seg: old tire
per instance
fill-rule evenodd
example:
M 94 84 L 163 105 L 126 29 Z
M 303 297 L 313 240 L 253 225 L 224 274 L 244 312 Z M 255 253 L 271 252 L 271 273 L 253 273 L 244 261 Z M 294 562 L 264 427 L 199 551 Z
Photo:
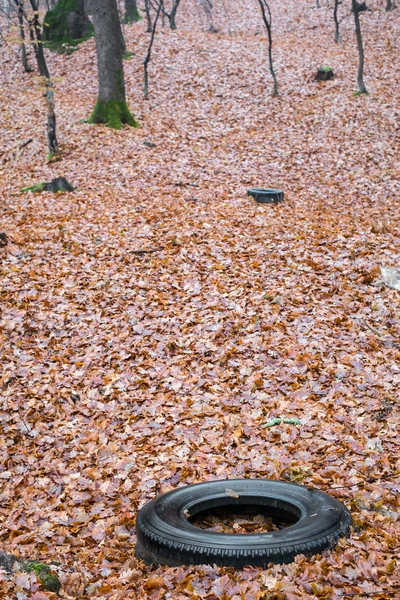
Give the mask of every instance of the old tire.
M 253 188 L 249 188 L 247 194 L 248 196 L 252 196 L 256 202 L 261 203 L 278 203 L 283 201 L 284 195 L 282 190 L 275 189 Z
M 290 563 L 297 554 L 311 555 L 334 546 L 339 537 L 348 533 L 352 518 L 347 508 L 336 499 L 316 489 L 311 489 L 295 484 L 278 481 L 243 479 L 215 481 L 182 487 L 159 496 L 145 505 L 139 512 L 137 518 L 137 535 L 136 556 L 149 564 L 174 566 L 184 564 L 214 564 L 239 568 L 250 566 L 266 567 L 270 563 Z M 219 507 L 247 507 L 258 507 L 274 518 L 281 520 L 297 521 L 287 528 L 267 533 L 247 534 L 229 534 L 212 532 L 193 526 L 188 519 L 201 512 Z

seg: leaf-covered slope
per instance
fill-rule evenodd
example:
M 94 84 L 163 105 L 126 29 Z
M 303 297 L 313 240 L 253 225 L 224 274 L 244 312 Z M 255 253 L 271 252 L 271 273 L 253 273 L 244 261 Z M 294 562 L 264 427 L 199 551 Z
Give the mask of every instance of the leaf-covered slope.
M 90 40 L 71 56 L 48 56 L 55 84 L 59 139 L 63 146 L 62 162 L 45 164 L 44 108 L 40 84 L 33 74 L 24 75 L 12 48 L 3 44 L 1 80 L 2 193 L 0 231 L 7 233 L 8 245 L 1 248 L 1 341 L 0 542 L 2 550 L 27 558 L 60 561 L 59 574 L 66 595 L 85 598 L 259 598 L 394 598 L 400 582 L 394 560 L 399 551 L 399 449 L 400 319 L 399 291 L 380 285 L 380 265 L 399 267 L 399 153 L 396 139 L 399 107 L 396 103 L 399 16 L 373 3 L 374 13 L 363 15 L 368 97 L 354 98 L 357 57 L 351 17 L 342 23 L 343 43 L 335 45 L 329 9 L 310 9 L 310 2 L 290 2 L 274 7 L 275 55 L 281 98 L 272 99 L 266 59 L 267 41 L 255 2 L 231 2 L 228 18 L 222 3 L 215 1 L 219 35 L 203 33 L 194 4 L 183 5 L 178 32 L 160 31 L 150 66 L 150 100 L 142 99 L 142 63 L 148 39 L 143 21 L 125 30 L 134 58 L 124 63 L 129 104 L 142 129 L 117 131 L 84 123 L 94 104 L 97 91 L 94 42 Z M 326 490 L 350 506 L 355 522 L 355 531 L 332 552 L 268 570 L 248 569 L 241 573 L 212 567 L 147 569 L 134 558 L 134 521 L 138 508 L 161 491 L 217 477 L 283 478 Z M 77 189 L 71 194 L 19 194 L 19 188 L 63 174 Z M 250 186 L 275 186 L 285 190 L 285 202 L 277 207 L 257 205 L 245 193 Z M 39 584 L 25 574 L 2 581 L 5 592 L 31 598 Z M 329 63 L 337 76 L 332 82 L 315 83 L 316 67 Z M 277 418 L 298 419 L 300 424 L 263 425 Z M 18 148 L 30 136 L 34 142 Z

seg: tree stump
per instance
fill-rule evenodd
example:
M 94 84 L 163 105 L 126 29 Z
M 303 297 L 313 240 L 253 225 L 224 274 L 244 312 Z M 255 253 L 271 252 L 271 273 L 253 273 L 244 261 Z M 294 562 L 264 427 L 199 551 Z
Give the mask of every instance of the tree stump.
M 68 181 L 65 177 L 57 177 L 51 181 L 44 184 L 43 191 L 49 191 L 54 193 L 59 192 L 65 192 L 74 191 L 74 188 Z
M 316 80 L 319 81 L 326 81 L 334 79 L 334 74 L 332 68 L 327 66 L 319 67 L 316 76 Z
M 54 193 L 61 192 L 67 192 L 74 191 L 75 188 L 68 181 L 65 177 L 58 177 L 49 182 L 42 182 L 36 185 L 29 186 L 21 189 L 20 191 L 24 193 L 30 191 L 34 193 L 40 193 L 44 191 L 49 191 Z

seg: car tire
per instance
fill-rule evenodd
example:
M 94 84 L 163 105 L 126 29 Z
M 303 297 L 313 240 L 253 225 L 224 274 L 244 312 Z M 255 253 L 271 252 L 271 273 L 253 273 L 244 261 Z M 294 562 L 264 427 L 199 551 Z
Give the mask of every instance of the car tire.
M 137 537 L 136 556 L 148 564 L 175 566 L 185 564 L 204 564 L 236 567 L 255 566 L 266 568 L 269 563 L 289 563 L 299 554 L 312 555 L 334 546 L 340 536 L 348 534 L 352 520 L 348 509 L 336 499 L 318 490 L 287 482 L 266 480 L 240 479 L 214 481 L 182 487 L 161 495 L 146 504 L 138 513 L 136 527 Z M 189 522 L 194 515 L 221 507 L 238 510 L 251 507 L 259 509 L 274 519 L 296 521 L 292 525 L 278 531 L 250 534 L 234 534 L 218 533 L 196 527 Z
M 284 194 L 282 190 L 275 189 L 253 188 L 249 188 L 247 194 L 247 195 L 253 197 L 256 202 L 261 203 L 277 203 L 282 202 L 284 198 Z

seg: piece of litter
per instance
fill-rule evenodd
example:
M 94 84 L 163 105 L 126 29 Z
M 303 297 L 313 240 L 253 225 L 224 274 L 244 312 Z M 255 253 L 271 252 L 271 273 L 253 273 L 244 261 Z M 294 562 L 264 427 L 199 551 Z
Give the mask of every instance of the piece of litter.
M 271 427 L 276 425 L 285 424 L 300 425 L 301 423 L 299 419 L 295 418 L 289 418 L 283 417 L 285 418 L 275 418 L 261 425 L 262 428 L 266 428 Z
M 225 491 L 226 494 L 233 498 L 239 498 L 239 494 L 233 490 L 228 488 Z
M 396 268 L 392 267 L 386 267 L 382 266 L 380 267 L 382 279 L 385 284 L 386 285 L 391 288 L 400 291 L 400 270 Z

